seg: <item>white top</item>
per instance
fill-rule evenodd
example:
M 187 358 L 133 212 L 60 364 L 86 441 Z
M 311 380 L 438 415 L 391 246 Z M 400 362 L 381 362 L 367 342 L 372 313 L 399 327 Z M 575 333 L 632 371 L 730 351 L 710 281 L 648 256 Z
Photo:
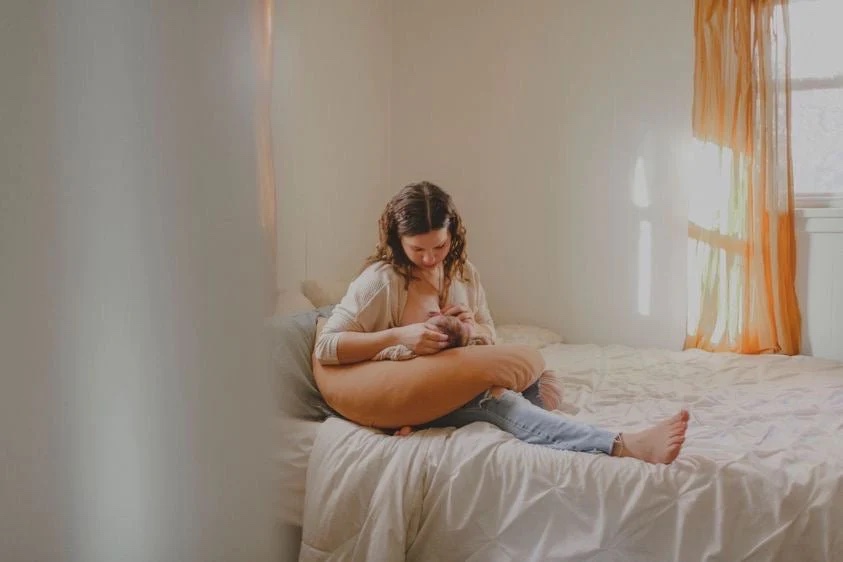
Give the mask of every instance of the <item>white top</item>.
M 316 357 L 322 364 L 339 364 L 336 345 L 342 332 L 376 332 L 399 326 L 407 298 L 404 279 L 386 262 L 378 262 L 369 266 L 351 283 L 345 296 L 335 307 L 331 316 L 326 322 L 315 346 Z M 495 340 L 494 325 L 476 269 L 470 262 L 465 262 L 466 281 L 456 278 L 452 280 L 446 305 L 464 305 L 474 313 L 477 324 L 486 326 Z

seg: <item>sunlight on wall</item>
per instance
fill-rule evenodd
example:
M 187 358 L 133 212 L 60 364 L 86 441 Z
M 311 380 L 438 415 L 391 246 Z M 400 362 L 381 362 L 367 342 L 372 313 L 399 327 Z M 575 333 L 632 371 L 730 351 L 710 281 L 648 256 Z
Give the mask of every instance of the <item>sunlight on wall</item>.
M 645 220 L 640 222 L 638 247 L 639 259 L 638 300 L 638 312 L 643 316 L 649 316 L 651 304 L 652 270 L 652 225 L 650 221 Z
M 652 223 L 648 220 L 642 220 L 639 225 L 638 250 L 638 312 L 643 316 L 649 316 L 651 312 L 652 266 Z M 632 201 L 637 208 L 643 211 L 649 208 L 651 204 L 643 157 L 638 156 L 634 170 L 632 181 Z
M 635 206 L 641 209 L 647 209 L 650 205 L 649 189 L 645 172 L 643 157 L 639 156 L 637 159 L 633 175 L 632 188 L 632 200 Z

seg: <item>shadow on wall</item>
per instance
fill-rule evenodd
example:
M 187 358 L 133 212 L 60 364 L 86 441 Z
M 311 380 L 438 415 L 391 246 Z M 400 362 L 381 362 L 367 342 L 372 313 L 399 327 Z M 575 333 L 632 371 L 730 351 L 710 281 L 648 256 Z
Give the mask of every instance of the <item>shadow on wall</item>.
M 570 294 L 561 297 L 566 304 L 566 320 L 574 327 L 563 331 L 577 341 L 681 348 L 685 336 L 687 297 L 687 182 L 692 171 L 685 159 L 686 145 L 692 140 L 690 126 L 693 65 L 689 13 L 687 29 L 679 24 L 642 33 L 650 16 L 624 5 L 615 15 L 600 14 L 616 25 L 603 28 L 603 39 L 614 47 L 590 51 L 581 48 L 582 61 L 569 85 L 564 139 L 566 172 L 557 209 L 566 219 L 560 221 L 559 239 L 570 241 L 559 263 L 562 286 L 571 288 Z M 594 44 L 594 38 L 579 37 L 584 44 Z

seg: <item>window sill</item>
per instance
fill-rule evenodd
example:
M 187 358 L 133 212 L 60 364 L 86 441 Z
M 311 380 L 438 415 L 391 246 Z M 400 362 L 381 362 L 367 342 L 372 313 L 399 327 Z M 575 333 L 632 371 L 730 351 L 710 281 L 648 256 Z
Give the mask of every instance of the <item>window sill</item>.
M 835 193 L 818 194 L 807 195 L 796 195 L 795 200 L 796 212 L 797 216 L 804 218 L 834 218 L 843 217 L 843 194 Z
M 801 207 L 794 210 L 797 218 L 807 219 L 810 218 L 843 218 L 843 207 Z
M 796 228 L 798 232 L 809 234 L 836 234 L 843 233 L 843 207 L 813 207 L 811 208 L 799 208 L 795 209 Z

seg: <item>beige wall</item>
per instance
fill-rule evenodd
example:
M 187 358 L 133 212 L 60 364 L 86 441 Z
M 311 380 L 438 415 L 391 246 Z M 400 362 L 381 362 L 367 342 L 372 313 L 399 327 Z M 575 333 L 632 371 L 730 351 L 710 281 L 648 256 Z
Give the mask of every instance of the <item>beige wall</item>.
M 481 271 L 497 321 L 525 321 L 558 329 L 571 341 L 679 347 L 684 330 L 686 226 L 679 159 L 682 144 L 689 135 L 692 71 L 692 3 L 667 0 L 620 2 L 614 0 L 505 2 L 434 0 L 396 3 L 393 16 L 392 183 L 399 185 L 423 177 L 440 183 L 453 194 L 469 225 L 469 254 Z M 638 242 L 649 223 L 651 244 Z
M 279 205 L 279 279 L 282 286 L 291 287 L 304 278 L 347 278 L 355 273 L 377 240 L 376 222 L 388 195 L 389 143 L 389 104 L 391 61 L 391 2 L 384 0 L 322 2 L 306 0 L 276 2 L 274 107 L 273 120 Z

